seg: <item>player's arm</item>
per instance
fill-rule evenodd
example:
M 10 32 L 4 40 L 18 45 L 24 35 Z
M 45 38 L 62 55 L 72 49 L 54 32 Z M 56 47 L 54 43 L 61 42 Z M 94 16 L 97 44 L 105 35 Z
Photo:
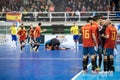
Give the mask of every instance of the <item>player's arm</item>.
M 37 34 L 36 36 L 36 31 L 35 29 L 33 35 L 34 33 L 34 40 L 36 43 L 36 38 Z
M 96 47 L 98 48 L 98 44 L 95 34 L 95 30 L 93 26 L 91 27 L 92 33 L 92 37 Z
M 92 37 L 95 44 L 98 49 L 98 45 L 96 37 L 94 33 L 92 33 Z
M 44 29 L 40 31 L 40 33 L 45 32 L 48 30 Z
M 117 35 L 117 31 L 116 29 L 116 34 L 115 45 L 116 50 L 117 48 L 117 39 L 118 33 Z
M 102 36 L 103 38 L 108 39 L 109 37 L 109 35 L 106 35 L 102 34 Z
M 110 38 L 109 37 L 110 31 L 109 33 L 109 28 L 106 28 L 105 34 L 102 34 L 101 36 L 106 39 Z

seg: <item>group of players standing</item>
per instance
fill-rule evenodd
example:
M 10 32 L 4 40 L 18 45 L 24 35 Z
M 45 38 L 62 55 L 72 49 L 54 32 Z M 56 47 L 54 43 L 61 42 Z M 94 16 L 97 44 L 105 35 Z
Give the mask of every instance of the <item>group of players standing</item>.
M 89 55 L 91 59 L 92 71 L 94 73 L 97 71 L 95 70 L 99 71 L 101 67 L 102 59 L 102 53 L 104 57 L 103 58 L 104 72 L 113 72 L 115 71 L 114 64 L 114 58 L 113 51 L 114 53 L 114 48 L 116 48 L 117 31 L 115 27 L 111 22 L 111 21 L 107 19 L 108 20 L 104 20 L 98 17 L 99 16 L 95 16 L 92 18 L 88 18 L 87 23 L 83 26 L 82 26 L 81 30 L 82 36 L 83 52 L 83 72 L 86 72 L 87 70 L 87 66 L 89 57 Z M 97 56 L 99 57 L 97 60 Z
M 12 36 L 12 40 L 13 44 L 17 44 L 16 43 L 17 39 L 17 35 L 20 43 L 20 49 L 23 50 L 25 46 L 26 42 L 26 39 L 28 39 L 28 43 L 29 42 L 31 46 L 31 50 L 33 50 L 37 52 L 40 45 L 40 38 L 41 32 L 47 31 L 45 30 L 41 30 L 41 23 L 38 23 L 38 27 L 37 25 L 34 29 L 32 25 L 30 25 L 30 29 L 28 30 L 27 31 L 22 23 L 18 29 L 15 25 L 14 23 L 13 26 L 10 27 L 11 34 Z M 12 46 L 14 47 L 15 45 Z
M 102 60 L 102 56 L 104 56 L 103 58 L 104 72 L 113 72 L 115 71 L 114 64 L 114 58 L 113 51 L 114 53 L 114 48 L 116 48 L 117 31 L 115 27 L 111 22 L 109 19 L 107 19 L 105 20 L 97 16 L 93 16 L 95 17 L 91 17 L 87 19 L 87 23 L 81 27 L 80 31 L 79 28 L 74 22 L 74 24 L 71 28 L 70 30 L 73 35 L 73 38 L 75 42 L 76 47 L 77 49 L 79 37 L 80 32 L 82 36 L 83 52 L 83 72 L 87 72 L 87 68 L 89 57 L 91 58 L 92 70 L 93 73 L 96 73 L 96 71 L 100 71 L 101 67 Z M 97 58 L 98 56 L 98 60 Z

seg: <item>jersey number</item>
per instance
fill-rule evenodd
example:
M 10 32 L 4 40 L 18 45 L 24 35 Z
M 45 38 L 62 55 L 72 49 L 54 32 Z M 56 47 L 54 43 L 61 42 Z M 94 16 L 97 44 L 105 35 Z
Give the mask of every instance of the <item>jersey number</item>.
M 83 30 L 83 37 L 86 38 L 90 38 L 89 30 Z
M 110 33 L 112 34 L 111 38 L 112 40 L 116 40 L 116 32 L 114 32 Z

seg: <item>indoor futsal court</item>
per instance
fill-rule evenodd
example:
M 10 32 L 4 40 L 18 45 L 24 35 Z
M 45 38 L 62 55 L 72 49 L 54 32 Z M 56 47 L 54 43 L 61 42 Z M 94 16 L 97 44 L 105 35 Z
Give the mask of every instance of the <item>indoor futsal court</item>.
M 20 50 L 18 45 L 16 48 L 11 48 L 10 45 L 0 45 L 0 80 L 120 80 L 120 75 L 119 77 L 120 71 L 120 65 L 119 61 L 120 57 L 120 55 L 119 53 L 116 57 L 115 55 L 115 72 L 113 73 L 100 73 L 92 74 L 90 68 L 91 70 L 91 66 L 89 63 L 88 68 L 88 72 L 85 74 L 84 74 L 81 72 L 82 68 L 82 46 L 79 46 L 79 48 L 77 51 L 76 49 L 72 50 L 54 50 L 50 51 L 44 50 L 44 46 L 42 45 L 40 46 L 39 51 L 40 52 L 30 52 L 29 48 L 31 47 L 28 45 L 26 46 L 24 51 L 22 53 Z M 120 45 L 117 45 L 118 53 L 120 52 Z M 101 71 L 103 71 L 102 69 Z

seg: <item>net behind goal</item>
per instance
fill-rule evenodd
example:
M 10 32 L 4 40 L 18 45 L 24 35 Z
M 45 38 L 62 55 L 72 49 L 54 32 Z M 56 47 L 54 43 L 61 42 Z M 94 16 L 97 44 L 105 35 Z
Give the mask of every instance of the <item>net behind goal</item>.
M 11 40 L 10 29 L 9 31 L 10 27 L 14 24 L 12 23 L 16 23 L 16 26 L 18 26 L 18 22 L 10 22 L 0 21 L 0 45 L 3 44 L 9 44 L 10 42 L 8 41 L 12 41 Z

